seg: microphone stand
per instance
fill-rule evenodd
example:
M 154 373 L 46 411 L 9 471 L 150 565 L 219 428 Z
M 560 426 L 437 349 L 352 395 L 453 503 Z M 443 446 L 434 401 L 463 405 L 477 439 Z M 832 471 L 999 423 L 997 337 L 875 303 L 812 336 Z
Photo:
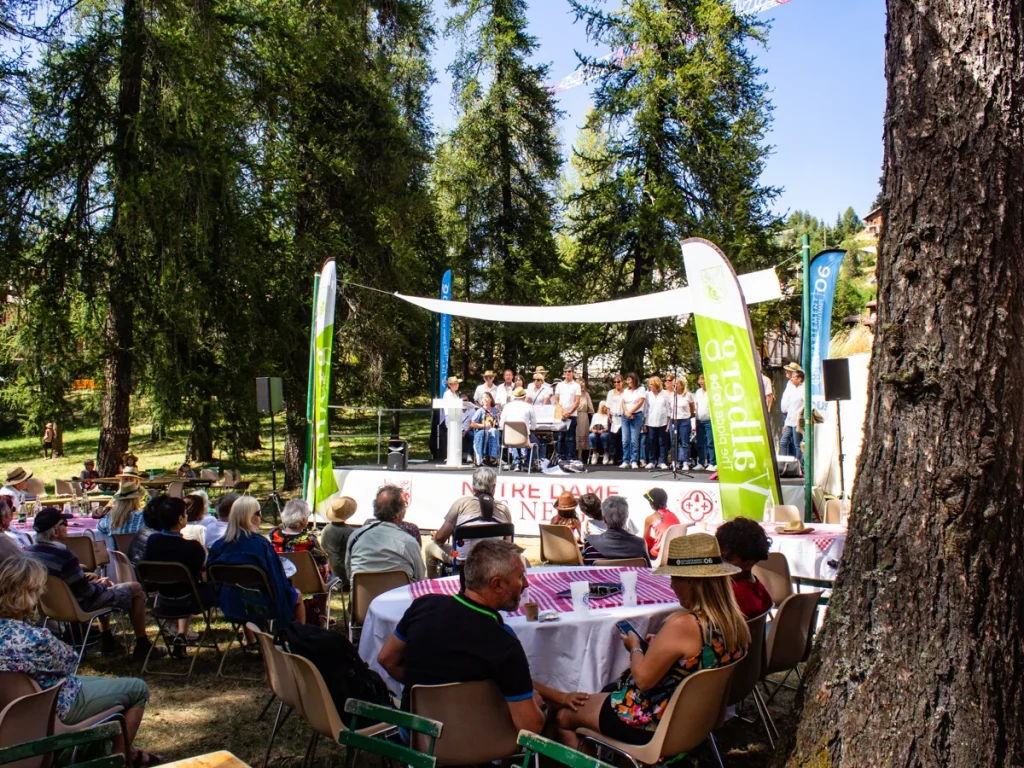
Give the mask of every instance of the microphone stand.
M 678 445 L 679 439 L 678 424 L 675 424 L 676 428 L 674 431 L 671 443 L 672 448 L 671 465 L 672 468 L 670 472 L 664 472 L 653 475 L 654 480 L 661 477 L 671 476 L 674 480 L 682 477 L 694 479 L 693 475 L 682 471 L 677 460 L 678 454 Z M 678 370 L 674 364 L 673 369 L 674 378 L 673 395 L 673 405 L 671 419 L 674 424 L 677 420 L 676 418 L 678 399 L 678 393 L 675 385 L 678 381 Z

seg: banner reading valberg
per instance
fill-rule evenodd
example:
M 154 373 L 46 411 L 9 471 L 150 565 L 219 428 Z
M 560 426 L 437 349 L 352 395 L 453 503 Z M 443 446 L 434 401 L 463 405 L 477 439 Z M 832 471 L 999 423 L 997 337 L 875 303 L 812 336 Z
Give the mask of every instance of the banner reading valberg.
M 694 317 L 710 408 L 723 516 L 726 520 L 740 516 L 762 521 L 766 505 L 781 504 L 781 493 L 772 441 L 769 436 L 762 380 L 754 355 L 754 343 L 746 302 L 731 263 L 713 243 L 699 238 L 690 238 L 682 242 L 683 259 L 694 308 Z
M 313 510 L 322 513 L 322 506 L 325 500 L 338 493 L 338 489 L 334 473 L 329 437 L 328 408 L 330 393 L 330 374 L 333 343 L 336 289 L 336 267 L 334 259 L 329 259 L 324 265 L 319 282 L 316 300 L 314 344 L 315 364 L 314 394 L 315 450 L 316 454 L 311 463 L 314 467 Z

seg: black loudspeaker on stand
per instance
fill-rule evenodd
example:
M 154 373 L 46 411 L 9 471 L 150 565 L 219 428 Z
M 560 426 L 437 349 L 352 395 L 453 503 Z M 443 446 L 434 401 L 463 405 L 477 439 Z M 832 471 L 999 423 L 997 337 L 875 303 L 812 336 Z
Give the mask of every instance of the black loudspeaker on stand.
M 282 379 L 278 377 L 261 377 L 256 379 L 257 395 L 257 407 L 259 412 L 270 414 L 271 442 L 272 494 L 276 497 L 276 446 L 274 413 L 283 410 L 283 402 Z
M 837 438 L 839 453 L 840 499 L 845 498 L 845 489 L 843 463 L 844 459 L 841 426 L 840 401 L 851 400 L 851 391 L 848 359 L 843 358 L 835 359 L 822 359 L 822 365 L 823 385 L 825 400 L 836 402 Z

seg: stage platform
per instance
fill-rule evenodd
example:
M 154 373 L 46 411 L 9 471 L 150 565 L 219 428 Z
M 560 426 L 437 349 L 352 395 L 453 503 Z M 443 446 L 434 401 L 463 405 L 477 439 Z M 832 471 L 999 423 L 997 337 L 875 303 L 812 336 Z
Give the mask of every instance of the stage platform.
M 678 472 L 675 479 L 664 470 L 634 470 L 602 465 L 587 465 L 587 472 L 578 474 L 552 474 L 503 471 L 498 475 L 497 498 L 506 502 L 511 510 L 518 535 L 539 535 L 538 525 L 548 521 L 555 515 L 554 504 L 561 493 L 567 490 L 577 496 L 591 491 L 603 499 L 615 494 L 625 497 L 629 504 L 631 520 L 640 527 L 651 508 L 643 496 L 652 487 L 662 487 L 669 495 L 669 507 L 684 522 L 721 523 L 721 503 L 718 484 L 706 471 L 691 471 L 688 477 Z M 445 514 L 456 499 L 471 493 L 472 465 L 456 469 L 432 462 L 414 462 L 404 471 L 389 470 L 385 467 L 360 465 L 334 467 L 339 490 L 357 501 L 359 509 L 350 522 L 357 525 L 372 517 L 372 502 L 378 488 L 385 484 L 394 484 L 404 489 L 409 503 L 406 518 L 426 530 L 440 527 Z M 784 478 L 782 482 L 783 502 L 803 509 L 803 482 L 801 478 Z

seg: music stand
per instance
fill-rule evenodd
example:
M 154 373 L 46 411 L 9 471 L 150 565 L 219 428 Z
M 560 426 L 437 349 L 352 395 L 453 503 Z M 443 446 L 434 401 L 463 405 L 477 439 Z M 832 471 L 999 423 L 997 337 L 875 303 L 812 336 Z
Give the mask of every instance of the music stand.
M 678 426 L 676 426 L 671 443 L 671 471 L 658 473 L 653 475 L 653 479 L 669 476 L 676 480 L 679 476 L 687 478 L 694 479 L 694 476 L 681 470 L 677 461 L 678 453 L 678 443 L 679 439 Z M 676 420 L 678 393 L 675 385 L 678 381 L 678 371 L 674 365 L 673 370 L 674 381 L 673 392 L 673 404 L 671 417 L 671 421 L 675 424 Z

